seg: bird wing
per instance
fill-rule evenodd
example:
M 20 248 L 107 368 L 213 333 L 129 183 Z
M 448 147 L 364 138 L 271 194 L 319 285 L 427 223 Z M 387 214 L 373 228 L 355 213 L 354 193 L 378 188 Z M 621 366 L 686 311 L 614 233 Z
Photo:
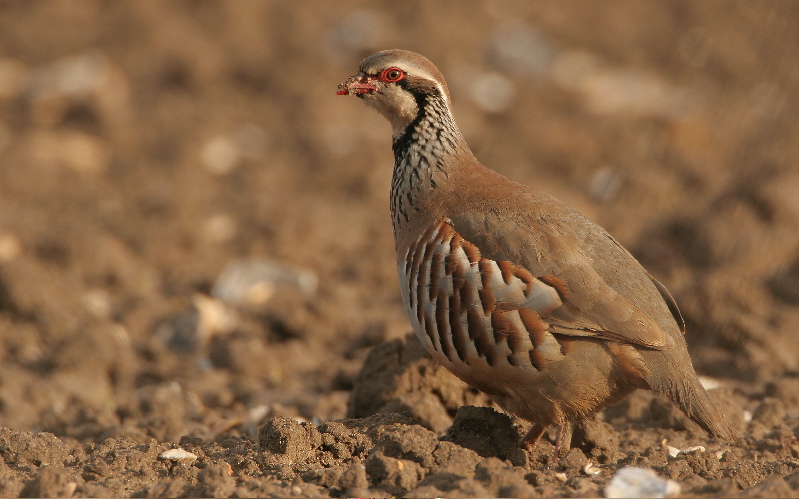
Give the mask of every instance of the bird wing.
M 664 286 L 653 279 L 633 257 L 599 226 L 553 198 L 546 197 L 535 200 L 537 204 L 549 204 L 545 210 L 526 210 L 500 214 L 490 210 L 472 210 L 448 217 L 454 230 L 467 241 L 478 248 L 482 257 L 499 262 L 509 262 L 528 271 L 537 281 L 554 289 L 562 303 L 558 308 L 541 310 L 551 332 L 575 336 L 594 336 L 623 341 L 657 349 L 667 348 L 672 343 L 668 336 L 682 328 L 682 319 L 673 299 Z

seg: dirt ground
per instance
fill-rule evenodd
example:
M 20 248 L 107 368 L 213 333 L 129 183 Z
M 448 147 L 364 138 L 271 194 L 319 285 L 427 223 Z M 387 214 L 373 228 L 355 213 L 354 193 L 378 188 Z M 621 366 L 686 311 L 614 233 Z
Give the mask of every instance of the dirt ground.
M 28 0 L 0 4 L 0 495 L 29 497 L 282 496 L 475 496 L 564 497 L 601 495 L 619 468 L 646 467 L 678 484 L 683 496 L 799 497 L 799 53 L 799 4 L 791 2 L 481 2 Z M 448 78 L 458 121 L 478 159 L 509 177 L 550 192 L 606 227 L 674 294 L 688 325 L 686 336 L 695 366 L 742 433 L 737 443 L 711 440 L 667 402 L 639 392 L 582 428 L 568 457 L 553 465 L 549 440 L 527 453 L 513 445 L 526 425 L 501 414 L 427 357 L 410 333 L 398 292 L 387 203 L 392 163 L 389 124 L 354 99 L 335 97 L 336 85 L 354 73 L 362 56 L 392 47 L 412 49 L 431 58 Z

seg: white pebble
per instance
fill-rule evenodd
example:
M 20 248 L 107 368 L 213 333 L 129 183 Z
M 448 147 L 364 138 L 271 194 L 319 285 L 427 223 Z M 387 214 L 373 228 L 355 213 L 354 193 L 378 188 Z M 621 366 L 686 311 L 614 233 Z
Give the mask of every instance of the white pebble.
M 594 466 L 592 459 L 589 459 L 585 466 L 584 465 L 583 472 L 587 475 L 596 475 L 601 473 L 600 469 Z
M 238 259 L 230 262 L 227 267 L 217 279 L 212 289 L 212 296 L 229 304 L 244 306 L 262 305 L 268 301 L 278 292 L 283 289 L 293 288 L 308 297 L 313 296 L 316 292 L 318 281 L 317 275 L 313 271 L 292 266 L 287 264 L 258 259 Z
M 198 456 L 181 448 L 175 448 L 162 452 L 158 457 L 159 459 L 166 460 L 178 461 L 183 460 L 196 460 Z
M 694 446 L 686 448 L 681 450 L 681 453 L 686 454 L 694 453 L 699 452 L 705 452 L 705 449 L 706 450 L 704 446 L 698 445 L 699 446 Z
M 653 470 L 636 467 L 625 467 L 617 471 L 617 472 L 606 487 L 604 491 L 605 497 L 612 498 L 654 498 L 675 497 L 679 495 L 680 491 L 680 487 L 678 483 L 671 480 L 667 480 L 658 476 Z
M 235 329 L 239 323 L 238 315 L 223 302 L 199 293 L 195 293 L 193 297 L 193 303 L 198 313 L 198 324 L 195 332 L 198 337 L 201 344 L 206 342 L 215 335 L 228 333 Z
M 697 452 L 703 452 L 706 450 L 704 446 L 698 445 L 700 446 L 694 446 L 683 449 L 678 449 L 674 447 L 670 446 L 665 446 L 669 454 L 672 458 L 676 458 L 680 454 L 689 454 Z
M 232 171 L 240 164 L 242 155 L 240 146 L 237 141 L 227 136 L 220 135 L 212 138 L 203 145 L 201 153 L 201 159 L 204 166 L 212 173 L 219 175 L 223 175 Z

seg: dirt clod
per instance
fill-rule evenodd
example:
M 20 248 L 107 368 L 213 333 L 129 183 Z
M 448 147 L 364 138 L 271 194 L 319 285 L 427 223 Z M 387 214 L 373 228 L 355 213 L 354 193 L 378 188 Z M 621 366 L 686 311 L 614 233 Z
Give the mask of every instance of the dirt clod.
M 781 476 L 777 475 L 770 475 L 756 485 L 749 488 L 743 491 L 742 497 L 759 498 L 781 498 L 790 497 L 795 494 Z
M 16 431 L 8 428 L 0 428 L 0 454 L 7 465 L 28 470 L 34 470 L 41 466 L 50 465 L 63 465 L 67 458 L 69 453 L 67 446 L 53 434 L 44 432 L 32 434 L 27 432 Z
M 348 403 L 348 416 L 353 417 L 363 417 L 382 412 L 407 414 L 419 420 L 423 426 L 437 432 L 444 432 L 451 424 L 456 410 L 463 405 L 489 405 L 487 398 L 453 376 L 431 358 L 413 335 L 403 338 L 379 345 L 371 351 L 355 381 Z
M 617 456 L 619 441 L 618 435 L 610 424 L 594 419 L 589 419 L 575 426 L 572 445 L 582 450 L 597 463 L 613 462 Z
M 58 497 L 71 497 L 76 488 L 76 482 L 71 480 L 65 468 L 57 466 L 42 466 L 31 481 L 29 481 L 21 491 L 19 497 L 35 498 Z
M 527 455 L 518 445 L 519 433 L 510 417 L 491 408 L 483 407 L 466 406 L 458 409 L 454 422 L 442 439 L 447 440 L 474 451 L 482 457 L 496 457 L 509 461 L 517 466 L 524 466 L 527 461 Z

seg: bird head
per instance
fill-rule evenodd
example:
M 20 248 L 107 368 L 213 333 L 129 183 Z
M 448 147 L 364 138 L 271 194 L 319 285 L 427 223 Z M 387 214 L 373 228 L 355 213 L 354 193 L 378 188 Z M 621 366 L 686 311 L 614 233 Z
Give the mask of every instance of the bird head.
M 361 62 L 358 73 L 339 85 L 337 95 L 355 95 L 388 119 L 392 126 L 395 136 L 400 135 L 417 117 L 422 109 L 434 99 L 449 108 L 449 93 L 444 78 L 435 66 L 423 56 L 406 50 L 393 49 L 378 52 L 368 57 Z

